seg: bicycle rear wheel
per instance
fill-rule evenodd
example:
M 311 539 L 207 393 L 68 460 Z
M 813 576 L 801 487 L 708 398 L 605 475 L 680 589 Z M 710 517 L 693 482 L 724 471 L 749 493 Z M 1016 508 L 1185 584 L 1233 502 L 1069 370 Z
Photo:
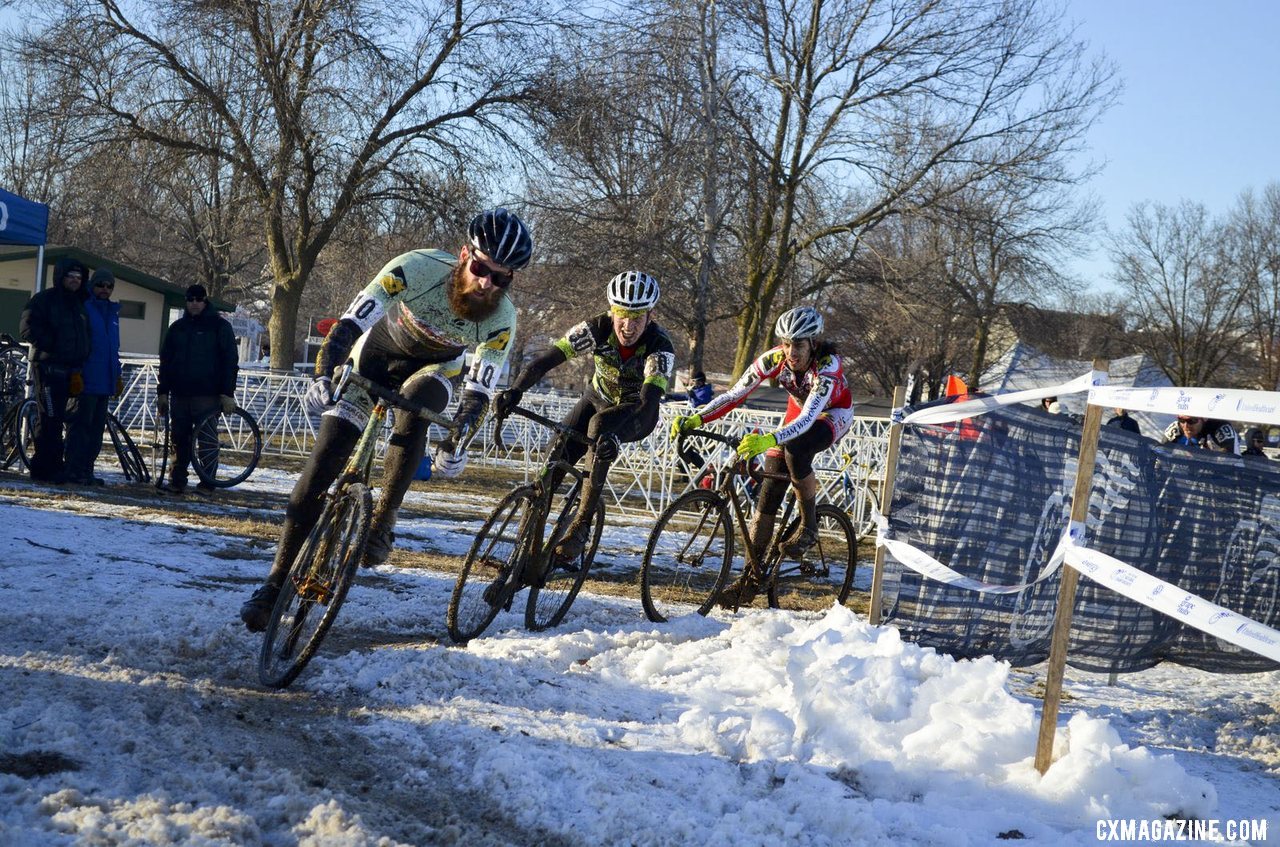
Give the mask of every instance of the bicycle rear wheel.
M 565 536 L 577 510 L 582 486 L 574 485 L 565 499 L 558 517 L 547 538 L 544 555 L 548 558 L 545 576 L 531 587 L 526 606 L 525 627 L 532 631 L 540 631 L 558 625 L 563 619 L 583 585 L 598 546 L 604 522 L 604 505 L 598 501 L 594 510 L 591 535 L 581 554 L 571 561 L 561 561 L 551 552 L 559 541 Z
M 688 492 L 672 502 L 662 514 L 650 535 L 640 574 L 641 601 L 647 616 L 653 622 L 664 622 L 670 617 L 694 611 L 703 616 L 711 609 L 717 593 L 727 581 L 733 558 L 733 530 L 728 509 L 722 496 L 712 491 L 697 490 Z
M 107 413 L 106 428 L 126 479 L 130 481 L 140 481 L 149 482 L 151 478 L 150 471 L 140 452 L 127 431 L 113 413 Z
M 811 549 L 798 559 L 782 555 L 778 547 L 774 547 L 768 570 L 768 599 L 770 607 L 794 610 L 820 610 L 828 608 L 834 603 L 842 604 L 847 600 L 853 581 L 856 559 L 856 537 L 852 523 L 845 512 L 828 503 L 817 506 L 818 540 Z M 786 528 L 781 538 L 788 538 L 799 528 L 800 520 L 798 516 Z
M 372 497 L 366 484 L 354 483 L 329 496 L 324 509 L 286 576 L 263 638 L 258 667 L 260 682 L 269 687 L 284 688 L 294 680 L 314 655 L 333 622 L 355 577 L 366 545 L 372 510 Z
M 233 412 L 227 413 L 215 410 L 203 416 L 195 425 L 192 436 L 192 463 L 199 478 L 206 484 L 220 488 L 230 487 L 244 481 L 257 466 L 262 450 L 262 436 L 257 422 L 247 410 L 237 406 Z
M 38 418 L 39 412 L 35 399 L 27 398 L 10 407 L 6 412 L 0 430 L 0 469 L 6 469 L 17 464 L 20 470 L 29 471 L 34 452 L 34 439 L 33 434 Z
M 516 488 L 503 499 L 489 516 L 474 540 L 455 583 L 447 609 L 446 622 L 450 638 L 456 643 L 465 643 L 483 633 L 518 588 L 518 583 L 525 564 L 529 542 L 526 529 L 531 523 L 535 494 L 534 487 L 526 485 Z

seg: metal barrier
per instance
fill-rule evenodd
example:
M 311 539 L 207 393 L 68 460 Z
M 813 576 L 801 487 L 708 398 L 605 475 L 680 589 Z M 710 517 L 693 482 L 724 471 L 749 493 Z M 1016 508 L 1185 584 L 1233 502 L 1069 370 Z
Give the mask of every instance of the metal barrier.
M 690 410 L 683 402 L 664 404 L 657 427 L 645 440 L 624 446 L 609 476 L 609 508 L 623 513 L 656 516 L 669 502 L 695 485 L 702 468 L 685 465 L 668 436 L 672 419 Z M 306 458 L 314 442 L 319 418 L 306 413 L 304 399 L 311 380 L 305 375 L 241 368 L 235 397 L 239 405 L 253 413 L 263 434 L 263 453 Z M 855 418 L 850 430 L 835 449 L 822 452 L 813 461 L 823 497 L 855 514 L 865 514 L 858 501 L 868 489 L 878 491 L 887 458 L 889 420 L 876 418 Z M 492 418 L 487 418 L 473 444 L 470 461 L 481 466 L 510 468 L 522 473 L 526 482 L 545 465 L 551 434 L 529 420 L 514 417 L 505 422 L 502 444 L 494 437 Z M 125 390 L 113 411 L 122 424 L 144 442 L 158 443 L 155 408 L 158 359 L 154 357 L 131 357 L 124 360 Z M 716 428 L 744 434 L 754 429 L 769 431 L 779 427 L 783 413 L 739 408 L 716 422 Z M 575 396 L 525 393 L 522 404 L 552 419 L 562 419 L 579 399 Z M 726 447 L 702 457 L 713 467 L 733 461 Z M 378 450 L 385 451 L 389 424 Z M 443 434 L 433 426 L 430 437 L 437 439 Z

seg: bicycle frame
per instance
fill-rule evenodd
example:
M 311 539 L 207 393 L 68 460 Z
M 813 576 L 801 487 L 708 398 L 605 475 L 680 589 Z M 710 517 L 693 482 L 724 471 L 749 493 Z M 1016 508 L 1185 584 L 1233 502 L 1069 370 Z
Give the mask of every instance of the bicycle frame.
M 737 483 L 738 479 L 753 476 L 745 459 L 738 458 L 719 475 L 719 484 L 714 490 L 729 502 L 736 524 L 739 537 L 743 542 L 743 557 L 749 568 L 754 568 L 763 583 L 768 577 L 764 567 L 771 558 L 770 553 L 777 539 L 771 539 L 769 547 L 762 552 L 763 560 L 756 559 L 747 519 L 749 508 L 743 501 Z M 681 437 L 696 437 L 718 442 L 736 450 L 737 440 L 729 436 L 709 430 L 698 429 L 683 433 Z M 779 526 L 785 527 L 794 509 L 794 498 L 788 498 Z M 769 473 L 762 470 L 757 472 L 761 479 L 770 478 L 790 482 L 789 474 Z

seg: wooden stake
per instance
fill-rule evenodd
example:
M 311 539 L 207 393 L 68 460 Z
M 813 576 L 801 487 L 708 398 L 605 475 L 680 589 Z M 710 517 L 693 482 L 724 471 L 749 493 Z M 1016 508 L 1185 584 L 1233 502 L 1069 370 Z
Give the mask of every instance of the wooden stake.
M 888 517 L 893 494 L 902 428 L 900 424 L 891 425 L 885 473 L 881 489 L 881 506 L 884 515 Z M 882 584 L 885 554 L 885 548 L 878 546 L 875 555 L 872 588 L 868 617 L 869 622 L 873 625 L 878 625 L 881 620 Z M 899 408 L 905 403 L 906 393 L 904 386 L 896 386 L 891 405 L 895 409 Z
M 1041 721 L 1035 758 L 1035 766 L 1042 776 L 1051 764 L 1052 754 L 1078 579 L 1078 571 L 1064 564 L 1059 589 L 1054 630 L 1052 635 Z M 1083 524 L 1087 516 L 1103 408 L 1087 403 L 1080 444 L 1077 471 L 1072 497 L 1070 520 L 1075 524 Z M 1094 371 L 1108 372 L 1109 361 L 1098 359 L 1093 362 Z

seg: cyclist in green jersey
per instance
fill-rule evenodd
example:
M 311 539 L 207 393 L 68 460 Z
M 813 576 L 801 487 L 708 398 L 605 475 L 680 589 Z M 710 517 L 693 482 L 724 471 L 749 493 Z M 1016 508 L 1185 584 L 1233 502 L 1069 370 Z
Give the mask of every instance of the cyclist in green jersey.
M 264 629 L 284 578 L 323 506 L 323 495 L 347 461 L 375 403 L 365 391 L 349 385 L 336 405 L 331 391 L 334 370 L 350 361 L 358 373 L 434 410 L 443 411 L 462 376 L 467 348 L 475 348 L 455 417 L 461 436 L 473 429 L 481 419 L 507 358 L 516 328 L 516 310 L 506 293 L 516 273 L 530 261 L 533 245 L 529 231 L 516 215 L 501 207 L 476 215 L 468 229 L 468 240 L 457 257 L 440 250 L 415 250 L 392 259 L 356 298 L 328 334 L 317 359 L 315 376 L 307 395 L 308 409 L 323 413 L 315 445 L 290 497 L 276 555 L 264 585 L 241 607 L 241 618 L 252 632 Z M 396 514 L 425 451 L 427 423 L 414 415 L 397 415 L 385 457 L 383 491 L 374 509 L 364 565 L 384 563 L 393 547 Z M 466 466 L 466 453 L 443 441 L 433 455 L 433 474 L 454 477 Z
M 617 458 L 621 444 L 644 439 L 657 425 L 661 400 L 675 372 L 675 351 L 667 332 L 651 317 L 660 295 L 657 279 L 639 271 L 626 271 L 615 276 L 606 287 L 610 310 L 577 325 L 527 365 L 509 389 L 500 393 L 495 400 L 495 414 L 503 416 L 551 369 L 579 355 L 589 353 L 594 357 L 594 373 L 589 387 L 562 423 L 596 440 L 589 471 L 574 519 L 555 552 L 560 558 L 572 560 L 580 555 L 587 541 L 593 514 L 612 462 Z M 565 459 L 574 464 L 587 453 L 587 448 L 576 442 L 569 443 Z M 553 479 L 550 484 L 557 486 L 561 479 Z

